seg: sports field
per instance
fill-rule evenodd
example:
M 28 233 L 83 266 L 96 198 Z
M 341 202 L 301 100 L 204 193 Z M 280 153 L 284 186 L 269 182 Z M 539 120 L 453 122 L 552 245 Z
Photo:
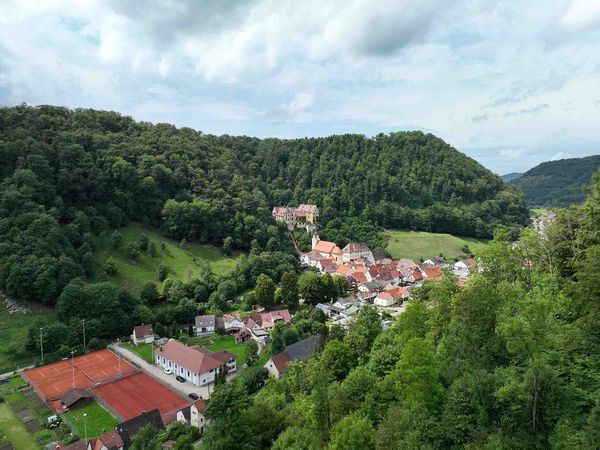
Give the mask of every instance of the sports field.
M 136 372 L 135 368 L 107 349 L 94 352 L 24 371 L 22 375 L 32 386 L 40 398 L 47 403 L 57 399 L 69 390 L 75 387 L 82 388 L 90 388 L 100 384 L 109 382 L 122 376 Z
M 143 372 L 141 372 L 117 381 L 94 388 L 94 392 L 107 406 L 126 421 L 145 412 L 158 408 L 165 423 L 169 423 L 175 419 L 177 411 L 189 405 L 190 401 L 176 394 Z

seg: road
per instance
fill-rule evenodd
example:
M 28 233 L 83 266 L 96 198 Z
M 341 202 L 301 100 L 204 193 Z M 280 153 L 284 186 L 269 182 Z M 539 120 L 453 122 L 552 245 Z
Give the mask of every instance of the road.
M 209 399 L 214 387 L 213 383 L 203 386 L 198 387 L 187 381 L 183 383 L 176 380 L 175 375 L 169 375 L 165 374 L 162 368 L 149 363 L 135 353 L 116 344 L 108 346 L 113 352 L 119 355 L 124 359 L 131 362 L 152 377 L 181 395 L 186 397 L 191 393 L 195 393 L 201 398 L 206 400 Z M 245 367 L 240 365 L 236 371 L 227 375 L 227 382 L 238 376 Z

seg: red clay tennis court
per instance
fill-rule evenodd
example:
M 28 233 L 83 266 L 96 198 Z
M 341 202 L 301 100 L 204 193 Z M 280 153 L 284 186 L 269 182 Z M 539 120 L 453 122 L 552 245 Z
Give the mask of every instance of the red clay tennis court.
M 58 398 L 73 387 L 82 388 L 92 388 L 134 373 L 137 371 L 134 367 L 108 350 L 104 349 L 36 368 L 27 370 L 22 373 L 23 377 L 30 383 L 40 398 L 48 403 Z
M 94 393 L 111 409 L 126 421 L 143 413 L 158 408 L 165 424 L 175 420 L 177 412 L 190 404 L 190 402 L 176 394 L 146 374 L 141 372 L 113 382 L 103 385 L 93 389 Z

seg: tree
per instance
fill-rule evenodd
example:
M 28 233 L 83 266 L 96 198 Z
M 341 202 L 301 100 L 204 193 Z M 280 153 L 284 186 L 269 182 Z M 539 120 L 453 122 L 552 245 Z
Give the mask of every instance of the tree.
M 253 394 L 258 391 L 263 387 L 265 381 L 268 377 L 268 371 L 263 367 L 258 367 L 254 366 L 247 369 L 245 374 L 244 381 L 244 385 L 246 389 L 249 394 Z
M 281 281 L 281 296 L 282 302 L 286 304 L 290 309 L 296 309 L 298 305 L 299 293 L 298 283 L 298 279 L 294 271 L 290 271 L 283 274 Z
M 138 242 L 138 246 L 141 252 L 142 251 L 147 251 L 150 241 L 148 237 L 144 234 L 142 234 L 137 241 Z
M 133 450 L 162 450 L 162 445 L 158 431 L 151 424 L 147 424 L 140 429 L 131 439 L 131 444 L 129 448 Z
M 117 271 L 117 267 L 115 261 L 111 258 L 109 257 L 105 262 L 103 269 L 106 274 L 110 276 L 112 276 L 116 275 Z
M 245 350 L 245 361 L 247 364 L 254 360 L 254 359 L 257 355 L 259 348 L 258 349 L 258 345 L 255 340 L 250 340 L 250 341 L 246 343 Z
M 151 257 L 155 257 L 157 256 L 157 252 L 156 247 L 153 241 L 149 241 L 148 246 L 148 253 Z
M 231 236 L 227 236 L 223 241 L 222 250 L 223 254 L 227 256 L 231 256 L 233 249 L 233 239 Z
M 314 305 L 324 301 L 325 297 L 323 283 L 319 275 L 313 272 L 306 272 L 299 278 L 299 292 L 301 296 L 307 304 Z
M 123 238 L 121 234 L 116 230 L 112 233 L 110 240 L 110 245 L 113 250 L 117 250 L 121 247 L 123 242 Z
M 132 241 L 128 244 L 127 251 L 127 255 L 130 259 L 135 260 L 139 257 L 140 253 L 139 241 Z
M 333 450 L 363 450 L 376 449 L 375 440 L 376 430 L 368 419 L 358 414 L 354 413 L 346 417 L 333 427 L 331 434 L 331 439 L 329 448 Z
M 160 264 L 157 271 L 157 278 L 159 282 L 161 282 L 165 281 L 168 275 L 168 271 L 167 267 L 163 264 Z
M 323 296 L 326 301 L 330 302 L 337 298 L 337 293 L 338 291 L 332 277 L 329 273 L 325 273 L 320 276 L 322 287 L 322 292 Z
M 264 274 L 260 274 L 256 281 L 256 285 L 254 289 L 254 293 L 255 297 L 257 303 L 261 305 L 268 310 L 273 306 L 275 290 L 275 285 L 272 279 Z
M 158 298 L 158 291 L 155 283 L 149 282 L 143 286 L 140 296 L 141 300 L 147 304 L 153 305 L 157 302 Z
M 349 286 L 347 278 L 342 276 L 336 275 L 333 277 L 333 281 L 336 288 L 336 296 L 341 298 L 346 297 L 349 289 Z

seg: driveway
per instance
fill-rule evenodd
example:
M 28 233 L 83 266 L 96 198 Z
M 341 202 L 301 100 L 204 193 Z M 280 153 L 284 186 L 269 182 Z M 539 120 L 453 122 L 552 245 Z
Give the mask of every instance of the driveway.
M 195 393 L 201 398 L 206 400 L 209 399 L 211 394 L 214 389 L 214 383 L 198 387 L 187 381 L 183 383 L 176 380 L 175 375 L 169 375 L 165 374 L 162 368 L 147 362 L 137 354 L 116 344 L 113 344 L 108 347 L 114 352 L 133 364 L 155 379 L 186 398 L 191 393 Z M 227 382 L 238 376 L 246 365 L 240 367 L 234 372 L 227 375 Z

